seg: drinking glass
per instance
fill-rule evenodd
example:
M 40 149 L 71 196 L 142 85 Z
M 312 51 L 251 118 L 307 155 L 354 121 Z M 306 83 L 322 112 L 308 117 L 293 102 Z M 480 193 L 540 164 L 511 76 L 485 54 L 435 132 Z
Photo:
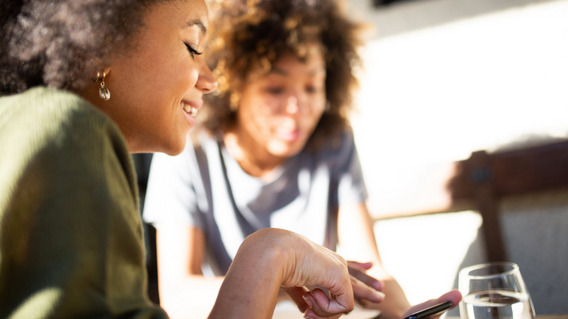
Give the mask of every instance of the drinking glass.
M 510 262 L 496 262 L 470 266 L 459 271 L 459 289 L 463 296 L 463 300 L 460 304 L 460 315 L 461 319 L 489 319 L 498 318 L 521 319 L 535 319 L 535 313 L 531 298 L 527 290 L 517 264 Z

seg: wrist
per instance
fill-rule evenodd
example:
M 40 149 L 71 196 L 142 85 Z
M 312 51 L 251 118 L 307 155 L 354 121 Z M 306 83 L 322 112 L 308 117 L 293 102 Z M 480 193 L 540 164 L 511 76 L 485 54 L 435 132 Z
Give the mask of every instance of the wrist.
M 285 230 L 273 228 L 262 229 L 252 234 L 246 238 L 239 250 L 243 256 L 252 256 L 248 259 L 256 259 L 256 262 L 261 266 L 259 271 L 266 271 L 270 273 L 272 277 L 277 278 L 281 284 L 293 270 L 293 265 L 290 265 L 291 261 L 295 261 L 296 250 L 291 247 L 298 248 L 299 242 L 294 240 L 293 234 Z M 276 272 L 279 276 L 274 276 Z
M 233 318 L 226 315 L 230 313 L 239 314 L 240 317 L 255 318 L 264 318 L 274 309 L 280 288 L 286 273 L 287 259 L 291 258 L 292 246 L 288 246 L 287 231 L 266 229 L 254 233 L 247 237 L 239 249 L 231 265 L 223 283 L 215 306 L 211 314 L 211 318 Z

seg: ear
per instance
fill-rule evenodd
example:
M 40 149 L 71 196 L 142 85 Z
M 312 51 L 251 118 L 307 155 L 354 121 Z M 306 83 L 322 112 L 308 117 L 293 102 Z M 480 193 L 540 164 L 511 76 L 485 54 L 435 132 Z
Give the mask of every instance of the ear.
M 105 78 L 109 75 L 110 71 L 110 68 L 106 68 L 101 72 L 97 72 L 97 81 L 100 87 L 99 88 L 99 96 L 102 100 L 107 101 L 109 100 L 111 96 L 110 91 L 106 85 Z
M 104 67 L 96 72 L 95 76 L 92 81 L 99 82 L 110 74 L 111 68 L 109 67 Z

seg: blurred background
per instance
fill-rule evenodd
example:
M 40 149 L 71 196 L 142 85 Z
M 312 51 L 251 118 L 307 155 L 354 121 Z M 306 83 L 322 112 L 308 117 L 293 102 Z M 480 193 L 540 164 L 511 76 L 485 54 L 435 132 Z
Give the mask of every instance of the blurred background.
M 412 303 L 420 302 L 457 286 L 457 271 L 462 267 L 490 260 L 506 259 L 519 264 L 533 298 L 537 314 L 568 313 L 568 231 L 568 160 L 566 156 L 568 129 L 568 1 L 490 0 L 406 0 L 400 1 L 348 0 L 349 13 L 356 19 L 368 22 L 374 29 L 366 34 L 367 44 L 362 53 L 365 64 L 360 74 L 361 85 L 357 100 L 359 111 L 353 119 L 356 140 L 370 193 L 370 209 L 377 222 L 375 226 L 378 244 L 386 267 L 398 278 Z M 452 188 L 451 180 L 465 182 Z

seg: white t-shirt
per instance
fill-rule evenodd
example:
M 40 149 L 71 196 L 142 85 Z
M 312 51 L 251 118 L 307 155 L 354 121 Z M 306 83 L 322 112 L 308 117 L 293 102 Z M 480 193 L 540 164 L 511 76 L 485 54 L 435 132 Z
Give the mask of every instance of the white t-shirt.
M 143 214 L 144 220 L 159 229 L 161 223 L 167 222 L 184 223 L 204 230 L 206 238 L 206 258 L 214 275 L 224 275 L 244 238 L 259 229 L 270 227 L 291 230 L 331 249 L 335 249 L 337 242 L 337 213 L 339 206 L 364 203 L 367 198 L 367 192 L 361 170 L 359 159 L 351 132 L 344 132 L 338 147 L 334 148 L 330 145 L 317 151 L 303 150 L 266 176 L 259 178 L 247 174 L 229 154 L 221 142 L 205 134 L 201 134 L 196 145 L 191 144 L 178 156 L 155 154 L 152 160 Z

